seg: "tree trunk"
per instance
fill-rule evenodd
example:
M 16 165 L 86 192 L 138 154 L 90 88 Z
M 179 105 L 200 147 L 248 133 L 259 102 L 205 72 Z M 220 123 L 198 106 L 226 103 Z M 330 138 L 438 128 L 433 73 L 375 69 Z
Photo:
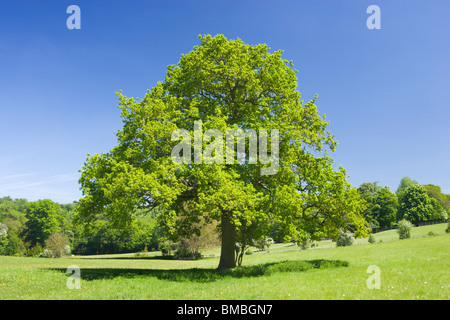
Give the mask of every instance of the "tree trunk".
M 231 223 L 229 213 L 223 213 L 221 220 L 221 228 L 222 232 L 221 239 L 221 251 L 220 260 L 218 268 L 220 270 L 232 268 L 236 268 L 235 253 L 235 242 L 236 232 L 234 227 Z

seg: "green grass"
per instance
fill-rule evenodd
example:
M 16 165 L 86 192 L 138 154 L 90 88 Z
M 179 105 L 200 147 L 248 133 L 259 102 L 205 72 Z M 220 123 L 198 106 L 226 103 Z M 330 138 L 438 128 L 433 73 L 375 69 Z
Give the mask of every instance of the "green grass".
M 446 224 L 413 228 L 412 239 L 400 240 L 394 230 L 374 234 L 378 243 L 368 244 L 366 239 L 357 240 L 353 246 L 336 248 L 334 243 L 327 241 L 320 242 L 318 247 L 302 251 L 296 246 L 281 244 L 272 245 L 269 251 L 259 252 L 244 257 L 244 267 L 224 272 L 217 271 L 218 259 L 218 248 L 207 251 L 212 257 L 193 261 L 160 259 L 158 252 L 137 257 L 133 254 L 65 258 L 55 259 L 11 257 L 0 256 L 0 299 L 283 299 L 450 299 L 450 234 L 445 234 Z M 81 289 L 68 289 L 66 285 L 69 274 L 64 273 L 69 265 L 78 265 L 81 269 Z M 367 268 L 371 265 L 377 265 L 381 272 L 381 289 L 368 289 L 366 283 L 368 277 Z M 437 236 L 426 236 L 431 230 Z

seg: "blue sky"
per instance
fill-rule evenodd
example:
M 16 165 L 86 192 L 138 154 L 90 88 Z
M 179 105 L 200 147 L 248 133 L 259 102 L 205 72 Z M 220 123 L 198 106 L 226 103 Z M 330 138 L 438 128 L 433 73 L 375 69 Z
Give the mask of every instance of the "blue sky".
M 336 164 L 346 168 L 351 184 L 356 187 L 363 182 L 378 182 L 395 190 L 403 176 L 408 176 L 423 184 L 435 184 L 450 194 L 450 151 L 449 136 L 450 106 L 450 1 L 428 1 L 363 1 L 258 1 L 254 0 L 234 1 L 124 1 L 71 0 L 35 1 L 3 0 L 0 5 L 0 197 L 25 198 L 31 201 L 48 198 L 61 203 L 69 203 L 82 196 L 77 180 L 87 154 L 109 151 L 116 141 L 115 133 L 122 127 L 115 92 L 122 90 L 126 96 L 143 97 L 146 90 L 164 78 L 167 65 L 177 63 L 181 54 L 189 52 L 199 41 L 198 34 L 222 34 L 231 39 L 240 38 L 249 44 L 266 43 L 274 50 L 284 49 L 284 58 L 292 60 L 298 72 L 299 90 L 306 102 L 318 94 L 317 106 L 321 115 L 325 114 L 330 122 L 329 128 L 339 142 L 337 151 L 332 154 Z M 374 4 L 381 8 L 381 30 L 370 30 L 366 27 L 367 7 Z M 68 30 L 66 8 L 73 3 L 81 8 L 81 30 Z

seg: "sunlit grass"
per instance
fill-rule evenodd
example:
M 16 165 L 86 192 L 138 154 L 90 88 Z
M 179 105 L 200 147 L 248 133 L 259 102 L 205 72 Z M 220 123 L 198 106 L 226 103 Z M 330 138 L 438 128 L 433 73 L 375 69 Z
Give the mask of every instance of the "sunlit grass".
M 449 299 L 450 269 L 450 234 L 444 234 L 446 224 L 415 228 L 412 233 L 413 239 L 399 240 L 394 229 L 375 235 L 377 243 L 367 244 L 367 239 L 357 240 L 354 246 L 336 248 L 333 242 L 321 242 L 318 247 L 302 251 L 298 247 L 287 244 L 272 245 L 269 251 L 257 252 L 244 257 L 244 268 L 229 274 L 220 274 L 215 270 L 218 264 L 217 248 L 209 251 L 212 257 L 195 261 L 158 259 L 159 253 L 150 253 L 146 256 L 137 257 L 133 254 L 53 259 L 10 257 L 0 257 L 0 299 L 7 299 Z M 320 259 L 346 261 L 349 266 L 319 269 L 305 267 L 305 262 L 300 262 L 300 267 L 278 264 L 276 272 L 264 272 L 273 263 L 282 261 L 311 261 Z M 64 272 L 70 264 L 81 267 L 81 289 L 68 289 L 66 285 L 69 275 Z M 381 271 L 381 286 L 380 290 L 367 288 L 366 281 L 369 275 L 366 271 L 369 265 L 377 265 Z M 432 230 L 437 236 L 426 236 Z

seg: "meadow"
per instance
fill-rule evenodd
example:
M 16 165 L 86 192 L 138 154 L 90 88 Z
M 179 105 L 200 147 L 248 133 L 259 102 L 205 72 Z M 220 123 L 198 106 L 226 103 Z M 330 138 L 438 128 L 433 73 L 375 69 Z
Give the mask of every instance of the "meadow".
M 12 300 L 29 299 L 166 299 L 174 300 L 201 299 L 265 299 L 269 300 L 286 299 L 386 299 L 401 300 L 428 299 L 450 299 L 450 234 L 445 233 L 446 223 L 413 228 L 411 239 L 398 240 L 395 229 L 375 234 L 376 243 L 369 244 L 367 239 L 357 239 L 352 247 L 336 247 L 333 241 L 320 241 L 316 247 L 305 250 L 290 244 L 275 244 L 265 251 L 258 251 L 253 247 L 253 254 L 245 255 L 242 267 L 226 272 L 217 271 L 219 248 L 214 248 L 203 252 L 205 257 L 197 261 L 164 259 L 159 252 L 113 255 L 69 257 L 56 259 L 0 256 L 0 299 Z M 69 275 L 66 271 L 71 264 L 81 268 L 81 289 L 70 289 L 66 286 Z M 374 264 L 380 268 L 380 289 L 369 289 L 366 282 L 370 275 L 366 269 Z

